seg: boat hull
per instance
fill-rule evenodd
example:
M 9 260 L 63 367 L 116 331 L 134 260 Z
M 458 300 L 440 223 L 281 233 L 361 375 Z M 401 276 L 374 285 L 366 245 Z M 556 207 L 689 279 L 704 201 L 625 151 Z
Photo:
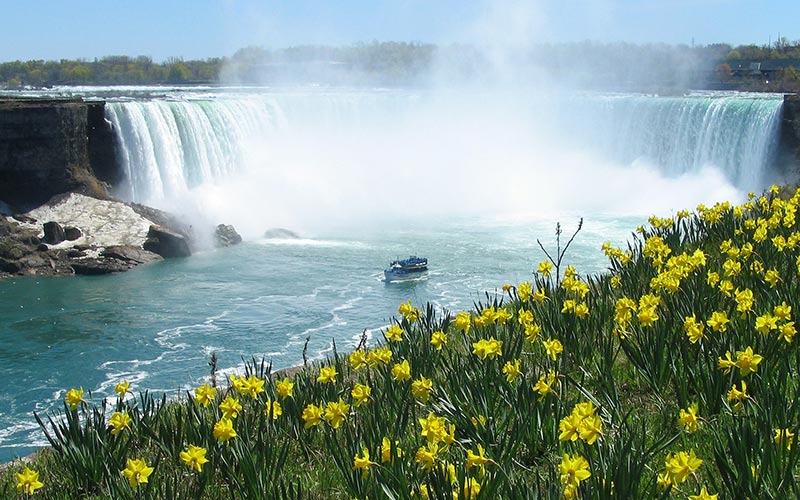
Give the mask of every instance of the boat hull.
M 396 282 L 416 280 L 421 278 L 427 276 L 427 268 L 422 269 L 411 271 L 384 270 L 384 282 Z

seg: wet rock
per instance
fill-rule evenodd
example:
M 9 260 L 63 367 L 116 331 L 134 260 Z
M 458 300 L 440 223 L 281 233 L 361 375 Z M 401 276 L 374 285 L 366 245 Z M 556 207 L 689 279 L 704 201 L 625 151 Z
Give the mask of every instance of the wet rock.
M 100 255 L 104 257 L 130 263 L 141 264 L 159 261 L 163 260 L 163 257 L 155 253 L 139 248 L 131 246 L 117 246 L 107 247 Z
M 43 240 L 47 243 L 53 245 L 58 244 L 62 242 L 66 239 L 65 232 L 62 226 L 58 222 L 51 221 L 44 223 L 44 236 Z
M 216 227 L 215 234 L 216 245 L 220 247 L 225 247 L 238 244 L 242 242 L 242 238 L 232 225 L 220 224 Z
M 22 214 L 16 214 L 12 216 L 12 218 L 20 222 L 31 224 L 35 224 L 38 222 L 35 218 Z
M 80 229 L 75 227 L 68 226 L 64 228 L 65 239 L 69 241 L 74 241 L 78 239 L 83 235 Z
M 34 250 L 31 246 L 22 243 L 16 240 L 9 238 L 7 238 L 0 241 L 0 257 L 12 260 L 16 260 L 20 259 Z
M 134 264 L 114 259 L 83 259 L 69 264 L 76 275 L 100 275 L 126 271 L 133 267 Z
M 165 258 L 188 257 L 191 253 L 187 239 L 183 235 L 165 228 L 161 226 L 151 225 L 148 232 L 146 240 L 143 245 L 143 249 L 157 254 Z
M 72 259 L 76 259 L 81 258 L 86 256 L 86 253 L 76 248 L 72 248 L 72 249 L 67 250 L 66 257 Z

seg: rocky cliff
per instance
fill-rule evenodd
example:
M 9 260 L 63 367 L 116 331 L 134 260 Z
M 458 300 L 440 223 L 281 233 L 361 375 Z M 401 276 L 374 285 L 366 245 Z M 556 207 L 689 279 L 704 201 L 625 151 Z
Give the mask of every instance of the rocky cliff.
M 23 210 L 42 204 L 58 193 L 79 192 L 101 197 L 107 196 L 103 183 L 112 184 L 119 180 L 114 150 L 114 141 L 110 126 L 104 117 L 104 102 L 90 103 L 79 100 L 11 99 L 0 100 L 0 199 L 19 210 Z
M 793 94 L 784 96 L 784 101 L 782 113 L 781 134 L 781 141 L 784 151 L 788 156 L 795 163 L 800 160 L 800 95 Z

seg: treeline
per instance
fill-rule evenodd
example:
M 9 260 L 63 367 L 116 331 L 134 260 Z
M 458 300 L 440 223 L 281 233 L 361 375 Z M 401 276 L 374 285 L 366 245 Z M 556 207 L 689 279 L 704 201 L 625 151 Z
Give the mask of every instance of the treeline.
M 228 57 L 186 61 L 176 57 L 157 64 L 149 57 L 111 56 L 93 60 L 23 61 L 0 63 L 0 84 L 7 87 L 67 85 L 117 85 L 226 83 L 255 84 L 309 83 L 406 85 L 428 82 L 432 80 L 490 79 L 500 75 L 512 75 L 520 81 L 543 76 L 575 87 L 636 89 L 649 88 L 725 88 L 782 91 L 800 91 L 800 41 L 790 42 L 784 38 L 767 46 L 715 44 L 701 46 L 586 42 L 538 46 L 498 57 L 469 45 L 438 46 L 431 44 L 398 42 L 362 43 L 344 47 L 302 46 L 279 49 L 247 47 Z
M 180 59 L 170 59 L 161 63 L 154 63 L 150 57 L 107 56 L 93 61 L 77 60 L 43 61 L 45 60 L 19 61 L 0 63 L 0 81 L 9 87 L 30 86 L 37 87 L 59 85 L 107 85 L 180 84 L 209 82 L 216 82 L 224 59 L 217 58 L 200 61 L 184 61 Z
M 149 57 L 108 56 L 92 61 L 63 59 L 59 61 L 32 60 L 0 63 L 0 84 L 7 87 L 69 85 L 107 85 L 184 84 L 231 82 L 249 84 L 324 80 L 331 83 L 362 78 L 377 81 L 407 83 L 428 71 L 436 46 L 428 44 L 393 42 L 359 44 L 347 47 L 303 46 L 272 50 L 256 47 L 250 47 L 239 50 L 231 57 L 187 61 L 173 57 L 162 63 L 156 63 Z

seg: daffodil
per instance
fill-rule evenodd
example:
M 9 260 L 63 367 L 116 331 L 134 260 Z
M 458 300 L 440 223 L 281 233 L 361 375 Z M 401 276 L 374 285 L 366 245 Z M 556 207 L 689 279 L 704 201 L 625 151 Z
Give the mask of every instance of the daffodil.
M 687 409 L 681 409 L 679 415 L 678 424 L 686 431 L 690 433 L 697 432 L 699 425 L 699 420 L 697 415 L 698 409 L 698 403 L 691 403 Z
M 779 429 L 775 429 L 773 441 L 778 445 L 785 445 L 786 449 L 791 449 L 795 438 L 795 434 L 789 428 Z
M 718 357 L 718 368 L 726 374 L 730 373 L 731 369 L 736 366 L 736 362 L 732 358 L 731 352 L 726 350 L 725 357 Z
M 207 449 L 193 445 L 189 445 L 188 449 L 179 453 L 180 458 L 185 464 L 199 473 L 202 472 L 202 465 L 209 461 L 206 457 Z
M 388 363 L 392 358 L 393 354 L 390 348 L 386 345 L 370 350 L 367 354 L 367 361 L 368 365 L 372 368 L 383 364 L 384 365 Z
M 362 478 L 366 478 L 369 473 L 369 469 L 378 464 L 370 460 L 370 456 L 368 448 L 363 448 L 361 454 L 354 455 L 353 470 L 362 470 Z
M 411 369 L 408 360 L 404 360 L 400 363 L 397 363 L 393 366 L 391 371 L 393 379 L 397 381 L 409 380 L 411 377 Z
M 710 495 L 705 486 L 704 485 L 698 495 L 690 495 L 688 500 L 715 500 L 719 499 L 717 494 Z
M 195 389 L 195 402 L 196 402 L 204 407 L 208 407 L 211 402 L 213 402 L 214 398 L 216 394 L 216 388 L 213 387 L 207 384 L 205 384 Z
M 684 328 L 685 332 L 691 343 L 696 343 L 704 337 L 704 325 L 696 320 L 696 316 L 694 315 L 685 317 L 684 324 Z
M 545 348 L 547 354 L 554 362 L 562 351 L 563 353 L 563 347 L 561 343 L 558 339 L 550 339 L 544 340 L 542 342 Z
M 29 496 L 34 494 L 36 490 L 41 488 L 45 485 L 39 480 L 39 474 L 38 472 L 27 467 L 25 467 L 21 473 L 16 473 L 17 484 L 16 485 L 16 489 L 24 495 Z
M 502 347 L 503 341 L 498 340 L 491 336 L 489 339 L 482 339 L 475 343 L 473 343 L 473 353 L 483 359 L 487 358 L 492 359 L 497 356 L 502 356 Z
M 740 375 L 744 377 L 751 373 L 756 372 L 760 363 L 763 359 L 762 356 L 754 353 L 752 347 L 748 347 L 743 351 L 737 351 L 736 354 L 737 358 L 736 365 L 740 370 Z
M 541 326 L 535 323 L 530 324 L 525 326 L 524 334 L 527 341 L 532 343 L 536 342 L 541 331 Z
M 488 463 L 494 463 L 493 461 L 485 456 L 485 451 L 482 445 L 478 443 L 477 448 L 477 453 L 473 452 L 473 450 L 467 450 L 467 454 L 466 465 L 468 469 L 473 467 L 477 467 L 482 468 Z
M 301 416 L 302 420 L 305 422 L 304 426 L 305 430 L 318 425 L 321 423 L 323 411 L 321 407 L 313 404 L 308 404 L 304 409 Z
M 352 352 L 349 356 L 349 361 L 352 367 L 357 370 L 367 367 L 366 351 L 362 349 L 359 349 Z
M 381 454 L 381 459 L 382 463 L 390 462 L 392 459 L 392 449 L 394 449 L 394 456 L 398 457 L 402 457 L 402 451 L 399 447 L 399 441 L 395 441 L 393 445 L 388 437 L 382 437 Z
M 580 436 L 581 425 L 583 418 L 579 415 L 573 413 L 564 417 L 563 417 L 559 424 L 559 430 L 561 431 L 559 435 L 559 440 L 564 441 L 576 441 Z
M 148 482 L 148 478 L 152 473 L 154 469 L 152 467 L 148 467 L 145 461 L 141 459 L 128 459 L 127 462 L 126 468 L 121 471 L 121 475 L 125 477 L 128 481 L 130 486 L 134 489 L 140 485 Z
M 784 300 L 781 304 L 774 307 L 773 312 L 775 317 L 782 321 L 788 321 L 790 318 L 792 310 L 792 306 L 787 304 Z
M 281 404 L 277 401 L 272 401 L 271 399 L 267 399 L 265 403 L 263 412 L 265 416 L 270 417 L 274 420 L 277 420 L 283 413 L 283 409 Z
M 282 400 L 288 397 L 292 397 L 294 383 L 287 378 L 284 379 L 277 381 L 275 387 L 278 395 Z
M 714 311 L 711 316 L 707 321 L 707 325 L 711 328 L 716 332 L 724 333 L 727 329 L 727 325 L 730 321 L 728 318 L 726 313 L 721 311 Z
M 118 395 L 120 397 L 124 397 L 127 392 L 129 392 L 130 382 L 126 380 L 123 380 L 118 383 L 117 383 L 115 387 L 115 391 Z
M 520 369 L 520 359 L 514 359 L 516 360 L 506 362 L 501 371 L 506 374 L 506 378 L 508 382 L 512 382 L 518 378 L 522 373 Z
M 437 350 L 442 350 L 443 346 L 447 344 L 447 335 L 442 331 L 434 331 L 431 335 L 431 339 L 430 344 Z
M 415 458 L 416 462 L 422 466 L 424 470 L 428 471 L 432 470 L 436 463 L 438 451 L 438 444 L 429 443 L 427 446 L 421 447 L 417 450 Z
M 588 461 L 583 457 L 577 454 L 573 455 L 565 454 L 559 466 L 560 480 L 563 485 L 570 487 L 577 488 L 580 482 L 588 479 L 591 475 Z
M 420 435 L 425 438 L 430 443 L 440 443 L 444 442 L 448 432 L 447 420 L 443 417 L 440 417 L 430 412 L 427 417 L 423 417 L 417 418 L 421 428 Z
M 223 418 L 215 423 L 212 434 L 219 441 L 224 443 L 237 436 L 237 434 L 233 427 L 233 422 L 229 419 Z
M 521 301 L 526 302 L 531 296 L 533 292 L 531 283 L 526 281 L 520 283 L 517 287 L 517 295 Z
M 65 400 L 66 404 L 69 405 L 72 410 L 75 410 L 80 403 L 84 403 L 86 402 L 83 398 L 84 391 L 83 391 L 82 387 L 77 389 L 72 388 L 66 393 Z
M 317 378 L 317 382 L 324 383 L 335 383 L 338 373 L 335 366 L 324 366 L 320 368 L 319 374 Z
M 735 383 L 727 394 L 727 400 L 733 404 L 734 411 L 739 411 L 741 408 L 744 401 L 750 397 L 747 391 L 746 381 L 742 381 L 740 390 Z
M 554 267 L 552 263 L 548 261 L 543 261 L 538 264 L 537 272 L 543 276 L 548 277 L 551 273 Z
M 399 342 L 403 340 L 403 331 L 401 327 L 397 325 L 391 325 L 385 333 L 385 337 L 392 342 Z
M 109 424 L 112 429 L 110 434 L 115 435 L 125 429 L 130 429 L 131 419 L 129 415 L 125 412 L 120 412 L 116 411 L 118 412 L 114 412 L 109 420 Z
M 795 326 L 795 322 L 791 321 L 793 322 L 788 322 L 784 324 L 779 327 L 779 337 L 786 341 L 787 343 L 791 343 L 797 331 Z
M 557 380 L 557 374 L 554 370 L 550 370 L 547 374 L 544 374 L 540 376 L 537 382 L 532 389 L 540 395 L 538 399 L 540 402 L 549 394 L 554 393 L 553 386 Z
M 471 317 L 469 313 L 464 311 L 460 311 L 456 316 L 454 321 L 454 325 L 457 329 L 461 330 L 465 333 L 469 332 L 471 324 Z
M 431 393 L 433 385 L 432 380 L 427 378 L 421 375 L 420 378 L 413 381 L 411 389 L 412 389 L 412 394 L 415 398 L 423 403 L 427 403 L 430 398 Z
M 683 483 L 689 475 L 697 471 L 704 461 L 697 458 L 693 450 L 688 453 L 682 451 L 675 454 L 668 454 L 665 460 L 665 467 L 671 484 L 676 485 Z
M 368 401 L 370 397 L 371 393 L 371 388 L 368 386 L 363 384 L 357 383 L 351 391 L 351 395 L 355 403 L 356 407 L 360 406 Z
M 582 419 L 579 429 L 579 437 L 590 445 L 594 444 L 602 435 L 602 420 L 597 416 L 590 416 Z
M 333 429 L 338 429 L 345 420 L 350 409 L 350 406 L 344 402 L 340 397 L 337 402 L 327 402 L 323 417 L 330 424 Z
M 219 407 L 223 414 L 223 418 L 228 419 L 232 419 L 237 418 L 239 414 L 242 410 L 242 406 L 237 399 L 229 396 L 220 403 Z

